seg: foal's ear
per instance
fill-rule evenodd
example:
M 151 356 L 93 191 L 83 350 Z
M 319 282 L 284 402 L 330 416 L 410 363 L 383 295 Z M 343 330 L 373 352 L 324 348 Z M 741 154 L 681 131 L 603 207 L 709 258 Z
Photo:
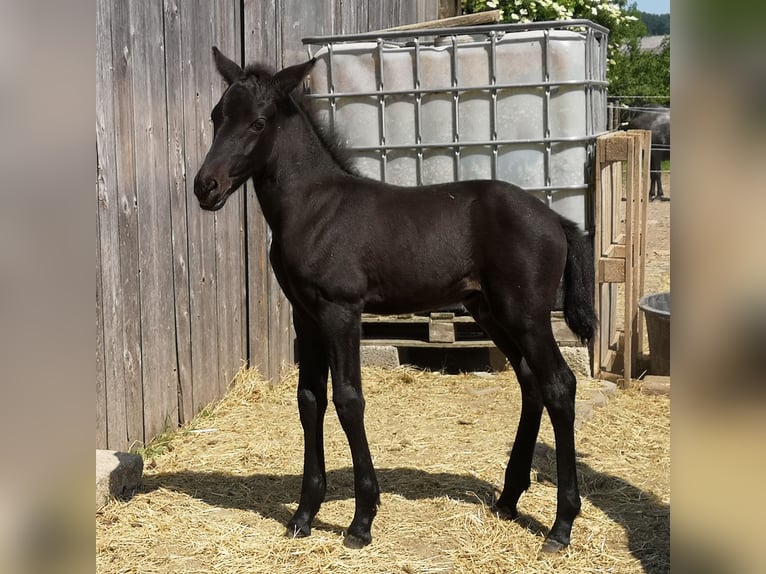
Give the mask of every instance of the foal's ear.
M 274 75 L 273 80 L 277 91 L 284 96 L 290 94 L 294 89 L 298 87 L 303 80 L 308 74 L 315 63 L 317 59 L 313 58 L 307 62 L 285 68 Z
M 228 84 L 231 84 L 238 79 L 244 74 L 243 70 L 239 65 L 222 54 L 216 46 L 212 46 L 212 50 L 214 59 L 217 69 L 221 75 Z

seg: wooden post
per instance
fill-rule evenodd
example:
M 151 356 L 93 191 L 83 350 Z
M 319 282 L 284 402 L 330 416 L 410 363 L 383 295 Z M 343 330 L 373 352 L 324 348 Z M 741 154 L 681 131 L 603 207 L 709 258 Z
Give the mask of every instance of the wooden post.
M 626 132 L 613 132 L 597 139 L 595 184 L 596 188 L 596 234 L 594 243 L 596 278 L 596 309 L 599 316 L 599 333 L 594 342 L 594 377 L 604 371 L 619 371 L 621 357 L 623 378 L 628 381 L 636 374 L 638 356 L 642 349 L 643 331 L 637 305 L 644 288 L 646 218 L 646 184 L 648 176 L 649 132 L 641 130 L 633 130 Z M 624 284 L 623 323 L 619 327 L 616 323 L 616 285 L 620 283 Z

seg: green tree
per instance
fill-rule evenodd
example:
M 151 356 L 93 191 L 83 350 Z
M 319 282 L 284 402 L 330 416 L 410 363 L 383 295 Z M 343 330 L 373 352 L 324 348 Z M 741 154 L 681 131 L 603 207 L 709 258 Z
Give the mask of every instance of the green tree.
M 642 51 L 637 40 L 632 42 L 627 45 L 615 55 L 615 65 L 610 69 L 609 78 L 609 94 L 623 96 L 619 103 L 629 106 L 647 102 L 665 105 L 670 105 L 670 37 L 667 36 L 658 51 Z
M 670 35 L 670 14 L 655 14 L 643 12 L 639 12 L 641 20 L 646 26 L 648 35 Z
M 639 13 L 634 4 L 628 6 L 628 0 L 619 0 L 611 2 L 602 0 L 463 0 L 463 9 L 465 13 L 477 12 L 500 8 L 503 12 L 503 21 L 513 23 L 575 19 L 588 19 L 610 29 L 609 44 L 612 53 L 631 40 L 646 34 L 646 28 L 639 18 Z
M 505 22 L 518 23 L 549 20 L 588 19 L 609 29 L 608 66 L 607 78 L 610 82 L 609 93 L 616 95 L 644 96 L 669 95 L 669 39 L 659 54 L 640 51 L 640 37 L 647 35 L 647 30 L 634 3 L 628 4 L 628 0 L 611 1 L 599 0 L 463 0 L 464 12 L 469 13 L 499 8 L 503 10 L 503 18 Z M 623 102 L 629 104 L 636 101 Z

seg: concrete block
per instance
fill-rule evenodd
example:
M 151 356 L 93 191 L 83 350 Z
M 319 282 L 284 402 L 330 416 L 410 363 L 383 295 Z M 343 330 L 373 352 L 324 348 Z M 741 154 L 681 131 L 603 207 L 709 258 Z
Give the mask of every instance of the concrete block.
M 589 352 L 587 347 L 582 346 L 578 347 L 572 346 L 561 346 L 560 350 L 565 360 L 575 374 L 580 374 L 586 376 L 590 376 L 591 372 Z
M 594 410 L 594 405 L 592 401 L 578 400 L 575 403 L 575 418 L 574 427 L 576 431 L 581 427 L 584 422 L 592 418 Z
M 143 459 L 139 455 L 109 450 L 96 450 L 96 511 L 105 505 L 112 497 L 121 498 L 129 498 L 139 487 L 141 483 L 143 467 Z
M 387 345 L 376 345 L 366 346 L 360 347 L 360 358 L 362 366 L 370 366 L 386 368 L 395 368 L 400 366 L 398 351 L 396 347 Z
M 593 390 L 589 392 L 590 398 L 594 406 L 594 407 L 598 408 L 606 406 L 608 400 L 607 396 L 599 390 Z
M 648 375 L 642 380 L 640 389 L 642 393 L 649 395 L 657 395 L 670 396 L 670 376 Z
M 600 392 L 607 397 L 613 395 L 617 391 L 618 387 L 616 383 L 602 379 L 600 382 L 601 386 Z

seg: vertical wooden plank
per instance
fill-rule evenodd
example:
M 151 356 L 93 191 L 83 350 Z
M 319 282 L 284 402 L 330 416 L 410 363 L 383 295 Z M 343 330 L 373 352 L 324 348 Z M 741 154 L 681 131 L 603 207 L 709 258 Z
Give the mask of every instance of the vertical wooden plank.
M 280 67 L 281 41 L 281 28 L 277 18 L 278 6 L 276 0 L 244 0 L 243 15 L 245 64 L 256 61 L 270 65 L 276 69 Z
M 190 289 L 193 408 L 195 413 L 217 398 L 218 382 L 218 345 L 215 261 L 215 215 L 200 209 L 193 195 L 193 175 L 199 168 L 212 140 L 212 126 L 210 115 L 214 102 L 222 92 L 222 83 L 213 63 L 211 49 L 213 44 L 212 29 L 212 4 L 203 0 L 191 0 L 183 3 L 181 14 L 181 28 L 183 63 L 184 119 L 186 162 L 189 175 L 186 179 L 186 193 L 190 203 L 187 208 L 189 244 L 189 275 Z
M 167 427 L 176 428 L 178 421 L 177 380 L 178 382 L 174 314 L 172 240 L 170 230 L 170 199 L 168 175 L 167 120 L 162 3 L 158 0 L 148 2 L 137 0 L 130 2 L 134 58 L 133 89 L 135 110 L 134 129 L 136 168 L 136 185 L 139 209 L 138 216 L 140 283 L 140 302 L 142 361 L 142 376 L 144 399 L 144 431 L 148 438 L 162 433 Z
M 119 240 L 117 216 L 117 194 L 115 156 L 115 133 L 112 67 L 111 3 L 106 0 L 100 0 L 97 4 L 96 89 L 97 187 L 98 256 L 97 279 L 97 328 L 100 332 L 97 338 L 97 358 L 99 343 L 103 354 L 103 389 L 100 388 L 101 366 L 97 364 L 97 443 L 102 447 L 125 448 L 128 438 L 123 378 L 122 311 L 119 293 L 120 277 Z M 110 417 L 112 421 L 111 435 L 107 424 Z
M 650 151 L 651 132 L 645 130 L 643 136 L 641 147 L 642 148 L 641 159 L 642 180 L 640 186 L 640 191 L 639 200 L 641 204 L 641 235 L 639 244 L 640 260 L 640 267 L 639 271 L 640 275 L 638 293 L 639 297 L 644 295 L 645 283 L 646 245 L 647 221 L 648 197 L 648 186 L 650 178 Z M 642 346 L 644 339 L 644 322 L 638 317 L 638 339 Z
M 306 36 L 332 34 L 335 11 L 332 0 L 305 0 L 301 2 L 292 2 L 283 0 L 280 4 L 281 38 L 282 59 L 281 66 L 287 66 L 308 60 L 307 51 L 301 40 Z
M 175 326 L 178 367 L 178 395 L 179 423 L 187 422 L 194 416 L 191 353 L 191 326 L 188 259 L 187 201 L 186 186 L 186 159 L 184 123 L 183 63 L 180 12 L 185 6 L 178 0 L 164 0 L 164 31 L 167 110 L 167 136 L 170 195 L 170 222 L 172 229 L 172 246 Z
M 247 202 L 248 242 L 248 297 L 250 328 L 250 352 L 251 364 L 260 368 L 265 376 L 275 382 L 279 379 L 282 363 L 292 362 L 292 349 L 290 333 L 290 308 L 268 264 L 268 250 L 270 233 L 252 193 Z M 243 18 L 245 27 L 245 60 L 271 63 L 275 69 L 305 60 L 307 55 L 300 41 L 302 37 L 322 27 L 321 22 L 327 21 L 326 0 L 317 0 L 318 4 L 272 2 L 245 2 L 245 13 Z M 319 5 L 319 16 L 313 13 Z
M 604 152 L 603 138 L 598 138 L 596 142 L 594 185 L 595 189 L 595 227 L 594 246 L 594 269 L 597 270 L 603 249 L 602 245 L 603 239 L 603 227 L 602 223 L 603 215 L 603 168 L 602 164 Z M 594 304 L 597 314 L 598 323 L 596 335 L 593 342 L 592 371 L 594 377 L 598 377 L 602 370 L 603 360 L 603 337 L 605 326 L 604 322 L 603 297 L 602 285 L 596 276 L 594 283 L 595 287 L 595 299 Z
M 371 3 L 367 2 L 336 2 L 336 13 L 335 32 L 343 34 L 351 34 L 367 32 L 369 29 L 368 25 L 369 19 L 368 11 Z
M 269 279 L 270 271 L 268 259 L 268 229 L 250 183 L 247 190 L 251 192 L 247 200 L 248 281 L 249 353 L 250 366 L 257 368 L 265 377 L 270 377 L 268 360 L 269 354 L 268 326 L 269 322 Z
M 102 285 L 101 276 L 102 271 L 101 264 L 100 226 L 97 206 L 97 227 L 96 242 L 97 246 L 96 259 L 97 264 L 96 273 L 96 449 L 107 449 L 106 390 L 105 385 L 106 380 L 103 324 Z M 98 203 L 98 192 L 97 194 L 97 205 Z
M 633 374 L 633 327 L 634 323 L 633 312 L 633 248 L 632 241 L 635 230 L 636 196 L 634 190 L 636 165 L 633 159 L 633 152 L 635 148 L 635 140 L 631 137 L 628 141 L 628 153 L 625 210 L 625 279 L 623 325 L 624 338 L 623 351 L 623 365 L 625 381 L 629 383 Z
M 111 208 L 117 211 L 119 267 L 119 284 L 115 287 L 114 298 L 118 299 L 121 310 L 122 368 L 114 370 L 119 374 L 119 380 L 107 380 L 109 448 L 126 448 L 136 441 L 144 442 L 141 336 L 139 292 L 138 205 L 135 177 L 135 151 L 133 131 L 134 102 L 132 80 L 134 66 L 132 48 L 132 25 L 128 2 L 109 3 L 111 5 L 112 61 L 112 86 L 114 97 L 115 171 L 115 196 L 109 196 L 111 203 L 101 208 Z M 126 437 L 115 425 L 115 415 L 125 418 Z M 105 309 L 109 292 L 105 288 Z
M 246 202 L 248 277 L 249 356 L 251 366 L 256 367 L 266 378 L 271 376 L 269 365 L 269 279 L 271 272 L 268 260 L 268 228 L 262 214 L 251 182 L 247 182 L 245 189 L 247 197 Z M 278 4 L 273 0 L 245 0 L 243 17 L 244 33 L 244 53 L 246 62 L 257 61 L 269 64 L 277 69 L 281 62 L 281 27 L 278 20 Z
M 379 30 L 386 27 L 385 23 L 390 21 L 390 19 L 385 17 L 390 0 L 380 0 L 376 2 L 371 2 L 368 6 L 368 30 Z
M 396 10 L 396 16 L 399 23 L 397 24 L 392 24 L 392 26 L 397 25 L 417 23 L 418 9 L 418 0 L 413 1 L 411 0 L 399 0 L 395 2 Z
M 441 9 L 439 0 L 417 0 L 416 13 L 416 22 L 427 21 L 437 19 L 441 17 Z M 454 3 L 448 8 L 454 12 L 456 8 Z M 448 14 L 451 16 L 458 15 L 456 14 Z
M 243 249 L 243 200 L 244 190 L 240 190 L 229 198 L 225 208 L 216 213 L 216 274 L 218 279 L 217 302 L 219 373 L 218 378 L 218 391 L 221 396 L 246 358 L 241 332 L 245 307 L 243 282 L 244 270 L 241 264 L 241 253 Z M 235 28 L 238 18 L 239 4 L 238 0 L 215 3 L 214 22 L 214 41 L 225 54 L 230 54 L 238 61 L 240 52 L 239 31 Z

